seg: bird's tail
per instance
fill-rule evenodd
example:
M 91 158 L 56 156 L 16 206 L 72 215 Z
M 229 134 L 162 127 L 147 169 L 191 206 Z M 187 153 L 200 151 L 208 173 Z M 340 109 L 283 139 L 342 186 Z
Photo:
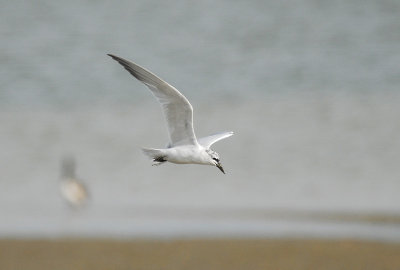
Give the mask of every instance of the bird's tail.
M 161 149 L 146 148 L 142 148 L 143 153 L 149 157 L 150 158 L 151 158 L 154 163 L 153 165 L 158 165 L 168 160 L 165 159 L 165 155 Z

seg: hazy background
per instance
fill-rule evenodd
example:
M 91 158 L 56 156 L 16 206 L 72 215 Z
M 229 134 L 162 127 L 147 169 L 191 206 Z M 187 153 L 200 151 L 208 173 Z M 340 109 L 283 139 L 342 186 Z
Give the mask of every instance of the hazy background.
M 400 132 L 400 2 L 395 0 L 339 1 L 80 1 L 1 1 L 0 18 L 0 237 L 47 236 L 172 237 L 193 236 L 285 236 L 356 237 L 400 241 L 400 198 L 399 194 Z M 179 89 L 191 102 L 195 110 L 195 131 L 200 137 L 220 131 L 236 131 L 234 136 L 215 145 L 213 149 L 219 152 L 227 175 L 210 166 L 166 164 L 155 168 L 140 151 L 140 146 L 163 147 L 167 142 L 167 134 L 160 107 L 147 89 L 107 55 L 112 53 L 143 65 Z M 71 211 L 62 199 L 59 190 L 60 160 L 66 153 L 76 157 L 78 175 L 89 186 L 90 202 L 82 211 Z

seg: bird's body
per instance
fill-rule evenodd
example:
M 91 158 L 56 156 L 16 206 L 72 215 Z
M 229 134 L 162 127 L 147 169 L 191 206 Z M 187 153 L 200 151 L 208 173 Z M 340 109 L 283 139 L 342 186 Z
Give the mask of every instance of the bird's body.
M 178 164 L 203 164 L 212 165 L 208 161 L 208 154 L 202 146 L 198 145 L 189 145 L 187 146 L 178 146 L 170 148 L 164 149 L 143 149 L 143 153 L 144 152 L 149 155 L 161 158 L 165 161 Z
M 79 208 L 83 206 L 86 202 L 88 196 L 86 187 L 78 180 L 74 178 L 64 178 L 66 179 L 62 179 L 61 186 L 61 191 L 62 195 L 68 203 L 70 205 L 75 208 Z
M 233 132 L 225 132 L 198 139 L 196 138 L 193 127 L 193 108 L 185 96 L 181 94 L 178 90 L 149 71 L 136 64 L 119 57 L 110 54 L 108 55 L 117 61 L 129 72 L 137 79 L 146 85 L 150 90 L 162 106 L 170 137 L 170 141 L 167 148 L 161 149 L 144 148 L 143 152 L 147 155 L 152 158 L 156 165 L 161 164 L 167 161 L 172 163 L 181 164 L 199 164 L 217 166 L 223 173 L 224 171 L 220 163 L 218 154 L 209 148 L 213 143 L 233 135 Z

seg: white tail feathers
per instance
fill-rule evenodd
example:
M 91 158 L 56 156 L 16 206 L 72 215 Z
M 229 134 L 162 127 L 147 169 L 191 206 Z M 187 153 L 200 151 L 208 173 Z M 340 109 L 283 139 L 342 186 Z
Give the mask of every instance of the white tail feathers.
M 165 156 L 162 151 L 163 150 L 158 149 L 148 148 L 142 148 L 143 153 L 149 157 L 150 158 L 151 158 L 153 162 L 158 163 L 162 163 L 166 161 Z
M 160 156 L 160 151 L 158 149 L 148 148 L 142 148 L 142 152 L 149 157 L 149 158 L 154 159 L 159 156 Z

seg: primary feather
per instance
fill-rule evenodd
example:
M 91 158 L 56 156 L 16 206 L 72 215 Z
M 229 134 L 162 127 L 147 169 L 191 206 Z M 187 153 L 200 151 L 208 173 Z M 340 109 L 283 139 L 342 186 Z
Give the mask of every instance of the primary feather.
M 193 127 L 193 109 L 191 105 L 184 95 L 183 95 L 175 88 L 146 69 L 134 63 L 111 54 L 107 54 L 118 62 L 137 79 L 146 85 L 157 99 L 162 106 L 166 120 L 170 138 L 170 146 L 189 145 L 197 145 L 197 141 L 195 135 Z

